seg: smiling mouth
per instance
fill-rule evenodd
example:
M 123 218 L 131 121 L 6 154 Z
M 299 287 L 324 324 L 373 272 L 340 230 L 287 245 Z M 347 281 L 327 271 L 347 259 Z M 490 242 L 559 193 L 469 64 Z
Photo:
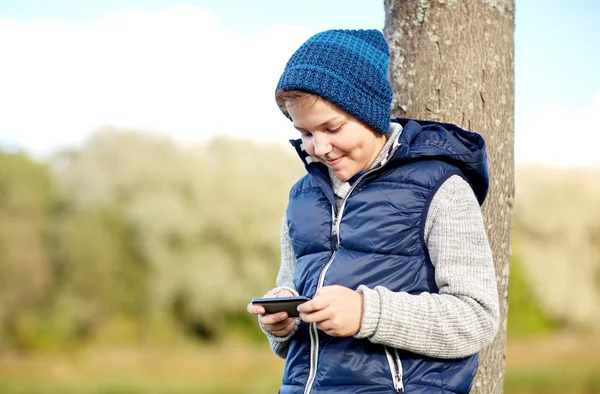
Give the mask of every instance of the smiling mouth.
M 343 158 L 343 156 L 340 157 L 333 160 L 325 160 L 326 164 L 330 167 L 334 167 L 340 163 Z

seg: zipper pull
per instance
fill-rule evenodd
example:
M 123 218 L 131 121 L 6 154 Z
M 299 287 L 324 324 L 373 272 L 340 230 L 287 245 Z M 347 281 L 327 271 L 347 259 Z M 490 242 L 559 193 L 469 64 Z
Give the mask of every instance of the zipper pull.
M 404 392 L 404 388 L 401 376 L 399 375 L 401 374 L 396 373 L 394 376 L 394 385 L 397 392 Z
M 338 245 L 337 241 L 336 224 L 336 218 L 335 209 L 333 205 L 332 204 L 331 211 L 332 218 L 331 235 L 331 242 L 330 242 L 332 250 L 337 250 Z

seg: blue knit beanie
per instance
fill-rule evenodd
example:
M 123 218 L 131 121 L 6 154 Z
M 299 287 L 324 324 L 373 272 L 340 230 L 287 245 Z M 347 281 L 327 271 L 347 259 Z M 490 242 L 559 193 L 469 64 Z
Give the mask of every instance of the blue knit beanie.
M 388 46 L 382 33 L 377 30 L 329 30 L 317 34 L 308 39 L 292 56 L 288 62 L 276 88 L 276 92 L 282 91 L 299 90 L 315 94 L 333 103 L 340 108 L 354 116 L 378 132 L 384 134 L 388 132 L 391 113 L 392 91 L 387 75 L 389 57 Z M 285 115 L 289 117 L 284 108 L 281 108 Z

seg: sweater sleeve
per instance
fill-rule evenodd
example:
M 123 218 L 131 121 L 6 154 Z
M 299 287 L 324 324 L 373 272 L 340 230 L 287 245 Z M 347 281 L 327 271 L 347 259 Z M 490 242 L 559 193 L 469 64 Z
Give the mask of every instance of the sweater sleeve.
M 276 287 L 268 292 L 265 296 L 276 296 L 280 291 L 287 290 L 296 296 L 299 294 L 294 287 L 293 280 L 293 274 L 295 262 L 295 256 L 289 236 L 287 220 L 287 216 L 284 215 L 280 233 L 281 249 L 281 262 L 279 271 L 276 280 Z M 267 336 L 271 348 L 274 353 L 281 358 L 286 359 L 289 346 L 289 339 L 294 335 L 297 330 L 299 321 L 296 317 L 296 326 L 289 334 L 284 337 L 278 337 L 265 330 L 261 323 L 259 317 L 259 323 L 262 330 Z
M 479 205 L 472 190 L 466 181 L 458 176 L 453 176 L 444 182 L 433 197 L 426 219 L 425 240 L 435 272 L 435 279 L 440 294 L 426 293 L 412 295 L 405 292 L 393 292 L 379 285 L 373 289 L 361 285 L 358 289 L 364 296 L 364 311 L 361 329 L 356 338 L 367 338 L 372 342 L 396 347 L 427 356 L 439 358 L 460 358 L 476 353 L 493 340 L 499 325 L 499 307 L 495 272 L 492 255 Z

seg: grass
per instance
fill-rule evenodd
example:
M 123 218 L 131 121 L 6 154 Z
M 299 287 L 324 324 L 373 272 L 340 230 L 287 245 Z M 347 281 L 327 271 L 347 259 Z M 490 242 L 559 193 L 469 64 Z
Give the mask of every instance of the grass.
M 600 338 L 562 335 L 536 337 L 534 338 L 509 339 L 507 346 L 507 356 L 505 382 L 505 394 L 532 394 L 553 393 L 576 394 L 600 394 Z
M 92 381 L 83 383 L 67 384 L 50 384 L 45 381 L 22 381 L 0 382 L 1 393 L 22 394 L 137 394 L 212 394 L 257 393 L 276 393 L 279 385 L 277 381 L 243 383 L 239 382 L 233 383 L 213 382 L 199 383 L 172 381 L 137 380 L 133 379 L 128 381 Z
M 600 369 L 595 371 L 585 369 L 583 370 L 565 370 L 562 368 L 521 371 L 511 371 L 506 375 L 505 382 L 505 392 L 508 394 L 531 394 L 554 393 L 577 394 L 595 394 L 600 393 Z
M 0 393 L 23 394 L 155 394 L 182 394 L 193 393 L 212 394 L 276 392 L 279 386 L 283 363 L 262 346 L 256 348 L 244 344 L 222 345 L 168 349 L 91 349 L 74 352 L 31 356 L 20 355 L 4 356 L 0 358 Z
M 0 393 L 13 394 L 190 394 L 276 393 L 280 383 L 283 362 L 269 352 L 265 345 L 255 346 L 230 342 L 222 345 L 160 349 L 89 349 L 71 353 L 49 354 L 33 356 L 13 355 L 0 356 Z M 536 340 L 508 341 L 505 394 L 527 394 L 550 393 L 577 394 L 600 394 L 600 340 L 584 340 L 569 338 L 551 337 Z

